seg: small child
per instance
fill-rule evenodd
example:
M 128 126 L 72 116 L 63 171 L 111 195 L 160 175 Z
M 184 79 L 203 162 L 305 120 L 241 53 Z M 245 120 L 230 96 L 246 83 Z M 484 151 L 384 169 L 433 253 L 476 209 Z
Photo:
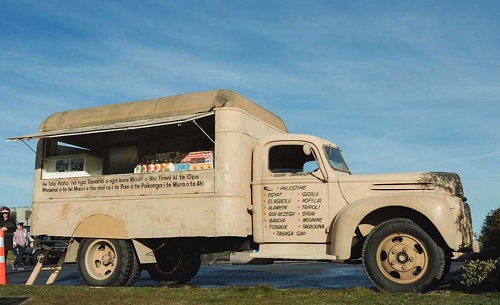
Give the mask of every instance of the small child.
M 27 232 L 24 230 L 22 221 L 21 222 L 17 224 L 17 229 L 14 234 L 13 239 L 13 241 L 14 253 L 16 257 L 14 263 L 11 267 L 15 270 L 24 270 L 23 265 L 23 258 L 26 248 L 28 241 L 27 236 Z

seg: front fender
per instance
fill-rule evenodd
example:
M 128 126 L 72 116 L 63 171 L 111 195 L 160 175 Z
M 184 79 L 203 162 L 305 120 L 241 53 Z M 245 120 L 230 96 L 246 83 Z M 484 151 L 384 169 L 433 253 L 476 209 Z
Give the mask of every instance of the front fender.
M 372 212 L 387 207 L 402 207 L 414 210 L 428 218 L 429 221 L 433 223 L 449 247 L 455 249 L 454 218 L 451 209 L 450 203 L 445 200 L 441 197 L 430 195 L 424 195 L 420 194 L 391 195 L 366 198 L 353 202 L 345 206 L 336 216 L 333 221 L 332 232 L 331 253 L 339 259 L 348 259 L 351 254 L 351 250 L 352 238 L 357 227 L 363 219 L 365 217 Z M 404 214 L 397 217 L 405 218 Z

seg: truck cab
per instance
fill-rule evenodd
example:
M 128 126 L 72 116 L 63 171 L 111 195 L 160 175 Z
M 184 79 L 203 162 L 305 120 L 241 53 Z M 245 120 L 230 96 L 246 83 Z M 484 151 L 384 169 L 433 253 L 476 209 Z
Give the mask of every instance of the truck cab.
M 363 175 L 352 175 L 338 147 L 333 143 L 313 136 L 287 134 L 269 136 L 260 140 L 254 149 L 253 200 L 249 209 L 253 215 L 253 239 L 260 244 L 259 252 L 250 256 L 257 258 L 342 261 L 347 260 L 361 260 L 370 279 L 381 290 L 395 291 L 424 290 L 443 279 L 449 270 L 452 252 L 478 250 L 473 240 L 470 210 L 465 198 L 460 178 L 455 173 L 406 173 Z
M 283 255 L 278 248 L 285 246 L 288 258 L 299 258 L 335 259 L 330 250 L 331 236 L 330 231 L 333 218 L 346 203 L 341 194 L 338 182 L 339 176 L 351 174 L 338 148 L 335 144 L 313 136 L 287 134 L 266 137 L 259 141 L 254 150 L 253 158 L 254 162 L 254 171 L 252 184 L 253 196 L 251 211 L 253 216 L 253 237 L 256 242 L 262 243 L 259 255 L 263 255 L 268 251 L 277 253 L 268 255 L 276 258 Z

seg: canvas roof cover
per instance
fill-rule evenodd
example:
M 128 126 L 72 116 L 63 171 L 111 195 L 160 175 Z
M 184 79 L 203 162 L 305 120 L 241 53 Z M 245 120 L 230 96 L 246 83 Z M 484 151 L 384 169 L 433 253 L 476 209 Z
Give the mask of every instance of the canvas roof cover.
M 6 140 L 24 140 L 75 135 L 143 128 L 187 122 L 214 114 L 215 109 L 221 107 L 232 107 L 241 109 L 282 131 L 287 132 L 286 127 L 282 120 L 272 113 L 242 96 L 230 90 L 216 90 L 204 92 L 192 93 L 160 98 L 108 105 L 54 113 L 42 122 L 37 133 L 16 137 L 9 138 Z

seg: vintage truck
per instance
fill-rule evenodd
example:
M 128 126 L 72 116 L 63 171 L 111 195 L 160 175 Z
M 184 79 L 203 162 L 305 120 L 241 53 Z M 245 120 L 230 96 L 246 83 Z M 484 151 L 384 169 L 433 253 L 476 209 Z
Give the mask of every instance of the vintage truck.
M 131 286 L 145 268 L 154 280 L 164 283 L 185 283 L 196 275 L 200 267 L 200 254 L 230 251 L 247 259 L 345 261 L 362 261 L 366 274 L 378 289 L 395 292 L 427 290 L 444 278 L 449 270 L 453 252 L 465 252 L 473 249 L 473 242 L 470 211 L 458 175 L 451 173 L 408 173 L 369 175 L 352 175 L 339 148 L 332 142 L 311 135 L 289 134 L 281 118 L 246 98 L 230 90 L 215 90 L 55 113 L 44 120 L 36 133 L 9 139 L 22 141 L 37 139 L 32 216 L 32 235 L 70 239 L 65 262 L 76 262 L 80 276 L 85 284 L 95 286 Z

